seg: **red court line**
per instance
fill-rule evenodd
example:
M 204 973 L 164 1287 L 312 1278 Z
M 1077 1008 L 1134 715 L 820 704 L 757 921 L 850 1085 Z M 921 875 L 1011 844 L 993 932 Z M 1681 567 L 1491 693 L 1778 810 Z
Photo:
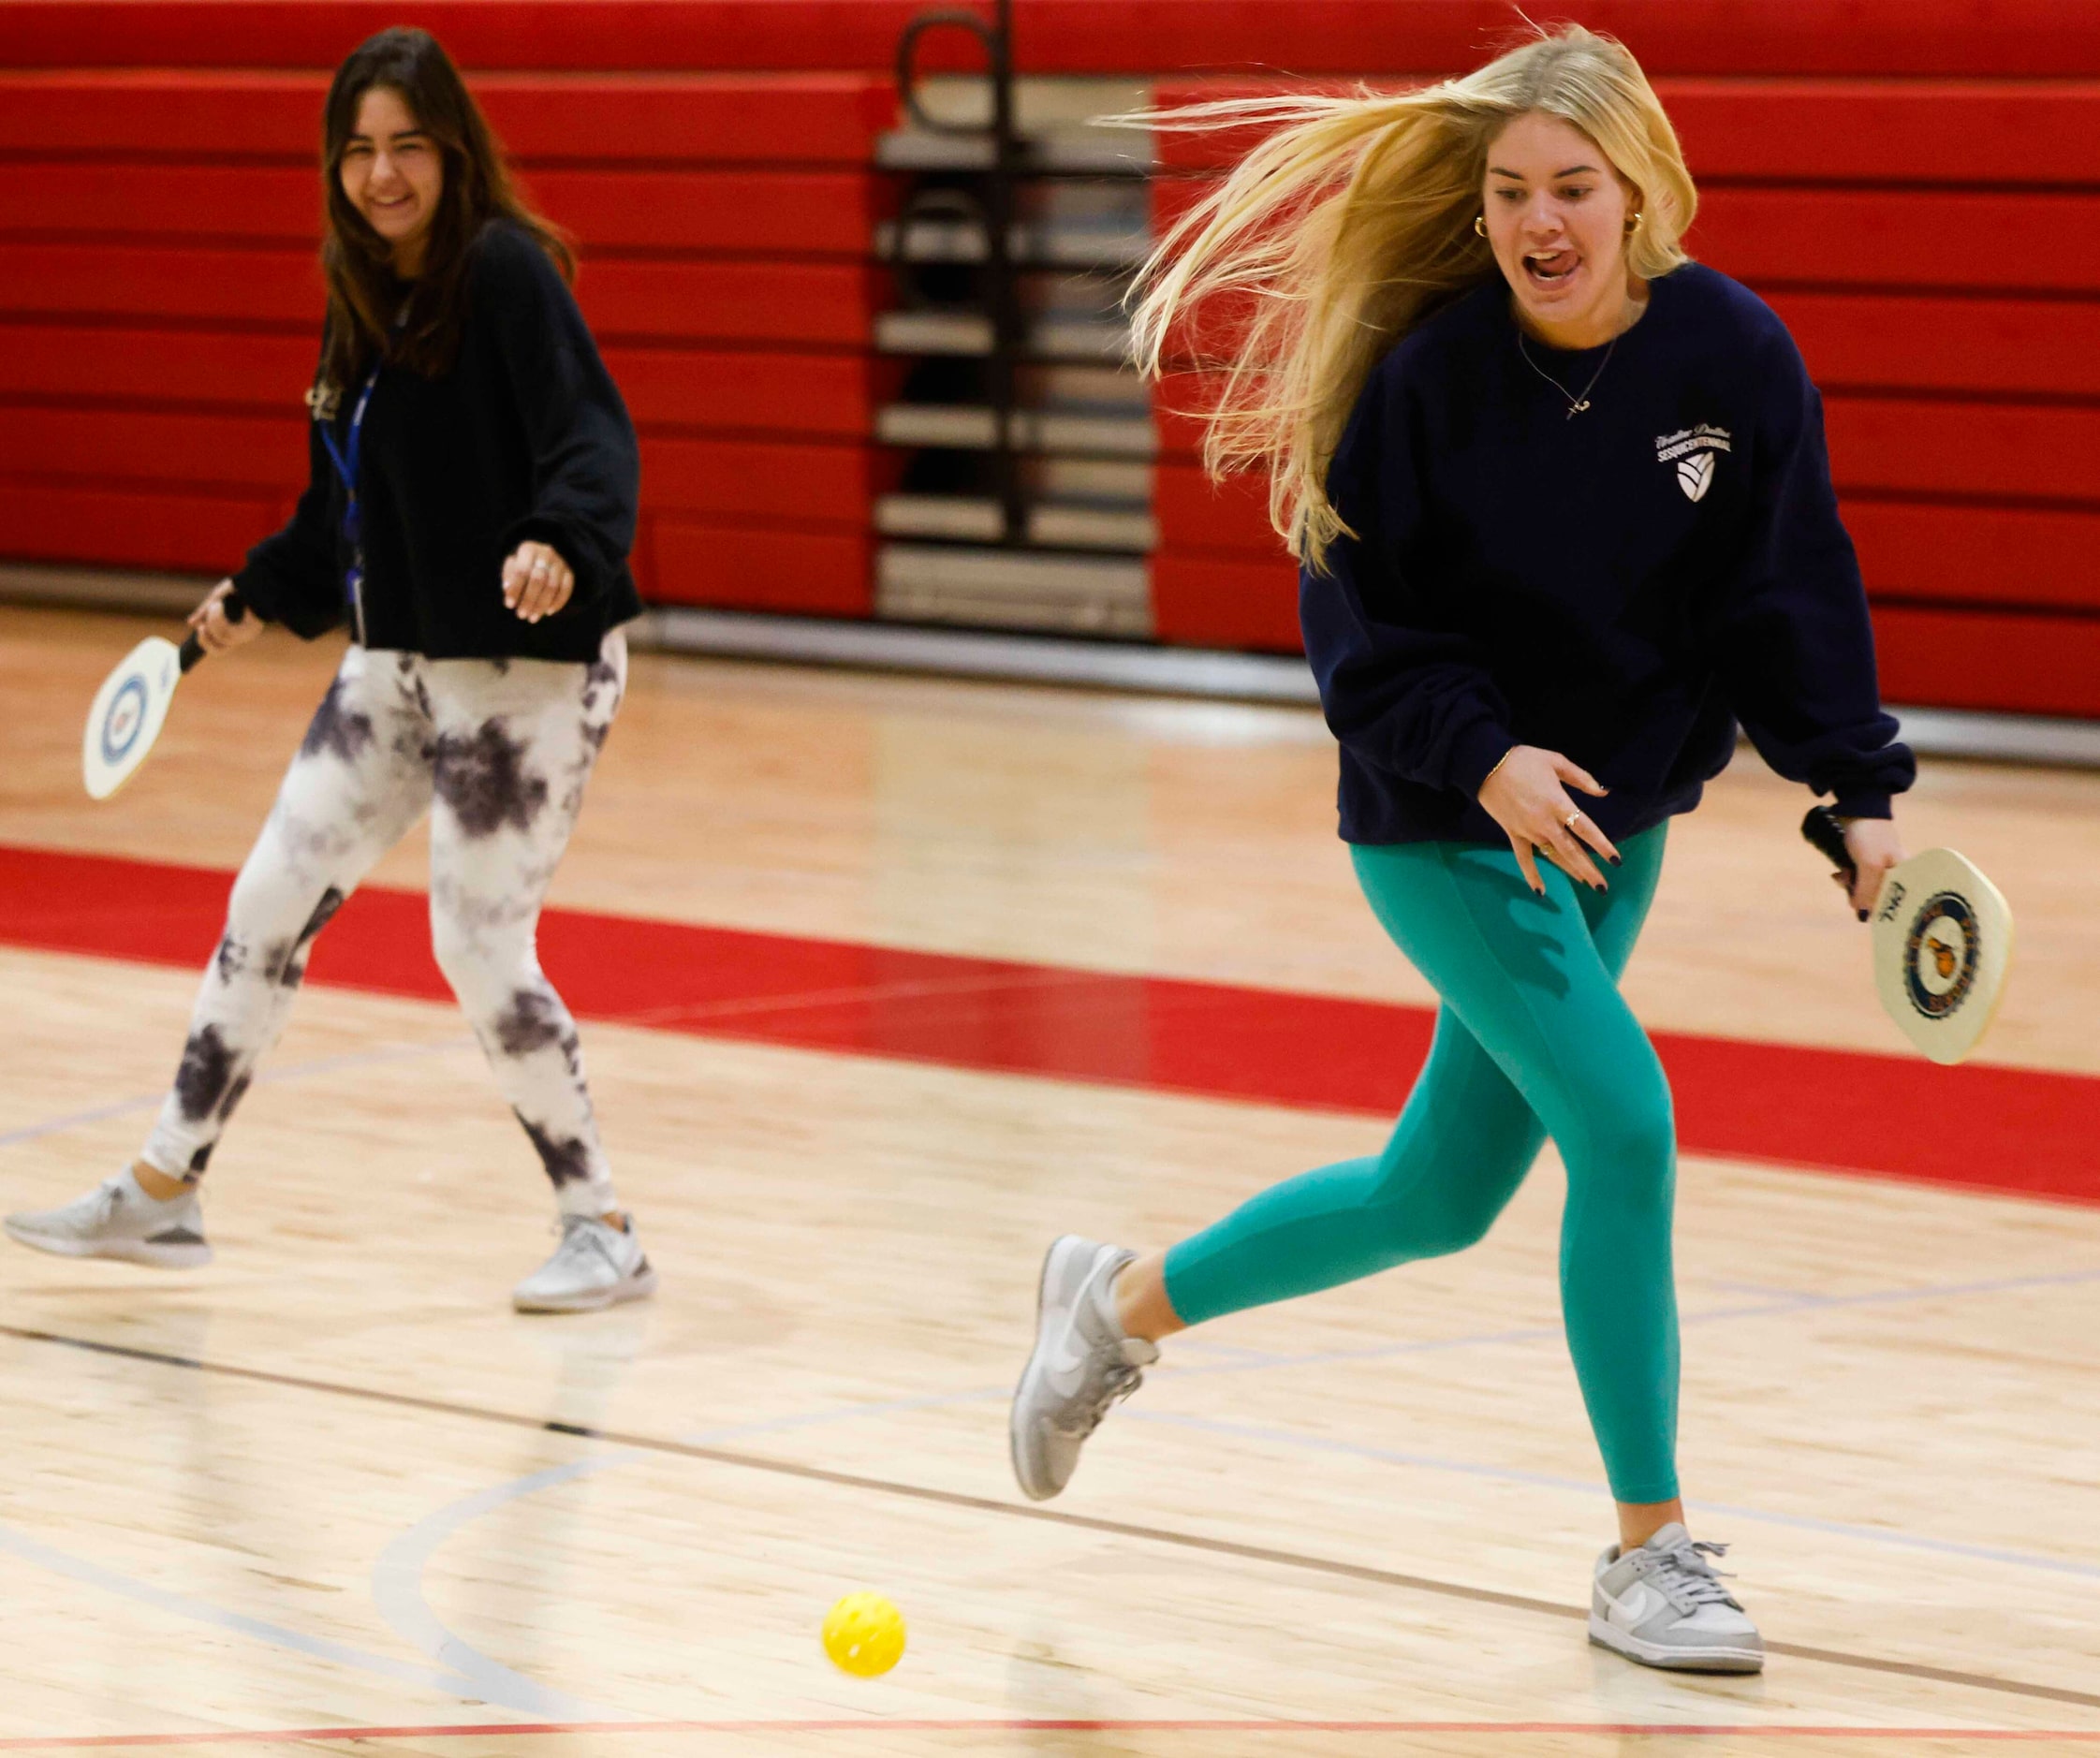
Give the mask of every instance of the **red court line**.
M 668 1721 L 316 1727 L 186 1733 L 0 1738 L 0 1751 L 89 1750 L 303 1741 L 640 1734 L 782 1735 L 829 1733 L 1166 1732 L 1278 1734 L 1556 1735 L 1609 1737 L 1748 1737 L 1872 1740 L 2027 1742 L 2048 1740 L 2100 1744 L 2100 1730 L 2063 1730 L 1619 1722 L 1483 1721 L 1392 1720 L 933 1718 L 897 1719 L 868 1717 L 816 1720 Z
M 579 1017 L 712 1037 L 1308 1108 L 1388 1115 L 1402 1103 L 1429 1042 L 1432 1015 L 1422 1008 L 1140 975 L 1124 975 L 566 910 L 549 910 L 539 933 L 543 961 Z M 2100 1204 L 2100 1158 L 2091 1151 L 2092 1121 L 2100 1114 L 2100 1078 L 1987 1065 L 1944 1068 L 1915 1059 L 1661 1032 L 1654 1037 L 1674 1086 L 1681 1140 L 1688 1151 L 2086 1204 Z M 216 942 L 229 880 L 223 872 L 67 853 L 0 847 L 0 945 L 199 968 Z M 421 894 L 372 886 L 357 894 L 319 942 L 310 980 L 398 996 L 443 1001 L 449 994 L 428 952 L 427 901 Z

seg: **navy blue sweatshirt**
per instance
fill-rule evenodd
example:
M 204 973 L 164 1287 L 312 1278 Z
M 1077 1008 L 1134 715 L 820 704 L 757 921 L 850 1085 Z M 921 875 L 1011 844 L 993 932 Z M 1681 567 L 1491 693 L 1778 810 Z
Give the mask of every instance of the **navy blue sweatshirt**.
M 625 406 L 554 263 L 522 229 L 499 220 L 475 241 L 460 352 L 450 371 L 431 379 L 392 364 L 381 370 L 364 419 L 360 467 L 365 563 L 359 638 L 368 647 L 415 652 L 435 659 L 516 657 L 587 662 L 596 659 L 605 632 L 641 609 L 626 559 L 636 531 L 639 458 Z M 288 525 L 253 549 L 235 583 L 258 613 L 309 639 L 352 618 L 345 597 L 345 492 L 316 420 L 309 425 L 310 481 Z M 502 564 L 525 540 L 549 543 L 575 572 L 574 594 L 560 612 L 531 624 L 503 604 Z M 330 428 L 342 448 L 361 385 L 345 388 Z
M 1580 805 L 1615 840 L 1692 809 L 1732 754 L 1738 721 L 1775 771 L 1834 797 L 1842 814 L 1882 817 L 1915 776 L 1915 760 L 1880 708 L 1865 593 L 1829 480 L 1819 397 L 1784 325 L 1755 294 L 1715 271 L 1691 264 L 1652 283 L 1648 311 L 1620 340 L 1582 414 L 1566 412 L 1605 359 L 1605 350 L 1556 351 L 1527 339 L 1531 359 L 1569 390 L 1564 398 L 1521 355 L 1507 287 L 1498 276 L 1406 335 L 1372 372 L 1329 471 L 1329 498 L 1351 530 L 1300 582 L 1300 625 L 1341 757 L 1341 836 L 1356 843 L 1505 841 L 1475 797 L 1493 767 L 1518 743 L 1561 751 L 1612 791 Z

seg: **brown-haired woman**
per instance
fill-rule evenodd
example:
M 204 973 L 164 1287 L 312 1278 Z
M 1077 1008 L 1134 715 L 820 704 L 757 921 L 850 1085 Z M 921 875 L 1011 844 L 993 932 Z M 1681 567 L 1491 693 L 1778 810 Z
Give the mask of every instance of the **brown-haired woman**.
M 7 1218 L 9 1235 L 44 1251 L 188 1267 L 210 1260 L 197 1189 L 225 1125 L 283 1026 L 315 938 L 364 874 L 429 811 L 433 948 L 556 1192 L 563 1243 L 513 1294 L 521 1311 L 580 1311 L 648 1296 L 656 1280 L 614 1191 L 587 1092 L 574 1021 L 536 961 L 536 920 L 624 686 L 624 623 L 640 610 L 625 558 L 635 531 L 639 464 L 631 424 L 566 286 L 570 253 L 512 191 L 494 139 L 442 47 L 425 32 L 395 28 L 364 42 L 337 71 L 324 110 L 327 328 L 311 404 L 310 482 L 290 521 L 208 595 L 190 619 L 207 651 L 228 652 L 274 622 L 309 639 L 347 623 L 352 643 L 291 764 L 273 809 L 232 890 L 225 933 L 206 974 L 173 1087 L 139 1160 L 83 1197 L 52 1211 Z

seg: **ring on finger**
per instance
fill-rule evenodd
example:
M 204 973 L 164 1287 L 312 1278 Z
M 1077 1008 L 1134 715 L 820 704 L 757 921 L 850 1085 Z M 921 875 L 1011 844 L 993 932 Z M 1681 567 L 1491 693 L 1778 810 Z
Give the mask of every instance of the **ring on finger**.
M 1576 825 L 1585 814 L 1579 809 L 1570 813 L 1563 822 L 1563 829 L 1572 835 Z

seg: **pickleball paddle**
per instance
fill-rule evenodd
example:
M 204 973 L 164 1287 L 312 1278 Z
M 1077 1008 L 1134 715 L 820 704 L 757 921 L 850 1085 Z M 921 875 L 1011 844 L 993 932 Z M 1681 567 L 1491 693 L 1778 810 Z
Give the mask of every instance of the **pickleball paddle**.
M 1914 1045 L 1935 1063 L 1959 1064 L 1975 1048 L 1994 1017 L 2009 968 L 2014 940 L 2013 914 L 2002 893 L 1970 860 L 1948 848 L 1923 851 L 1891 869 L 1883 881 L 1870 915 L 1875 985 L 1885 1010 Z M 1851 882 L 1857 870 L 1845 846 L 1843 825 L 1827 806 L 1816 806 L 1804 818 L 1801 834 Z
M 158 738 L 178 682 L 207 655 L 194 629 L 180 646 L 160 637 L 145 638 L 110 672 L 95 696 L 85 725 L 82 748 L 82 776 L 86 793 L 96 801 L 110 798 L 141 764 Z M 227 619 L 238 623 L 244 617 L 247 608 L 236 593 L 222 601 Z

